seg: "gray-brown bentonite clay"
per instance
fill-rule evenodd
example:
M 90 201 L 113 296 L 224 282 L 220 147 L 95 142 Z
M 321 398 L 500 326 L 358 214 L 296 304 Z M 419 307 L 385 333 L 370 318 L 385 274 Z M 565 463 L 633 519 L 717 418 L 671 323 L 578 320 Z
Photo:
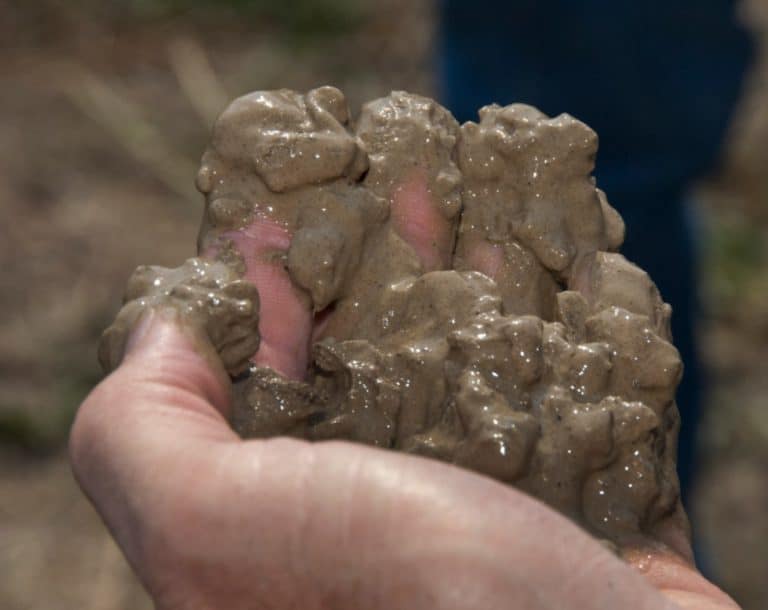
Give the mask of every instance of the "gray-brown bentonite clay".
M 679 421 L 674 396 L 683 369 L 670 335 L 670 309 L 647 274 L 616 252 L 623 240 L 624 224 L 592 177 L 598 137 L 589 127 L 566 114 L 551 119 L 526 104 L 482 107 L 479 122 L 459 125 L 447 110 L 432 100 L 400 91 L 366 104 L 353 124 L 342 92 L 323 86 L 304 95 L 286 90 L 254 93 L 234 101 L 217 122 L 196 183 L 207 198 L 198 254 L 178 269 L 140 268 L 130 282 L 124 309 L 105 334 L 99 354 L 107 370 L 119 363 L 128 331 L 146 308 L 176 308 L 181 318 L 214 346 L 233 379 L 233 427 L 244 437 L 290 435 L 314 440 L 347 439 L 444 460 L 487 474 L 538 497 L 597 535 L 618 542 L 635 539 L 677 509 L 679 492 L 674 460 Z M 264 269 L 285 269 L 301 304 L 320 318 L 296 379 L 257 364 L 259 299 L 252 283 Z M 271 329 L 260 328 L 265 344 Z M 245 245 L 258 242 L 256 253 Z
M 203 339 L 208 341 L 216 351 L 228 372 L 236 374 L 248 368 L 249 357 L 259 348 L 258 317 L 259 297 L 255 286 L 239 278 L 238 272 L 222 262 L 192 258 L 175 270 L 156 266 L 142 266 L 136 269 L 128 283 L 125 295 L 126 303 L 111 326 L 103 333 L 99 347 L 99 360 L 105 371 L 115 368 L 122 358 L 129 332 L 148 309 L 170 310 Z

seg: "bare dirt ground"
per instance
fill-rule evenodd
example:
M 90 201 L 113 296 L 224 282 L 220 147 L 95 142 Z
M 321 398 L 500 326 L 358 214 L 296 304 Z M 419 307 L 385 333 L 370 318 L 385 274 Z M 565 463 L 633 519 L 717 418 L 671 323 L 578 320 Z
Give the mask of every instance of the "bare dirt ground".
M 5 220 L 0 226 L 0 421 L 0 608 L 11 610 L 53 609 L 137 610 L 151 607 L 113 542 L 71 478 L 62 445 L 75 407 L 99 377 L 94 348 L 100 331 L 116 311 L 125 280 L 136 265 L 147 262 L 173 266 L 192 254 L 202 203 L 192 188 L 195 168 L 213 118 L 230 98 L 250 90 L 286 87 L 301 89 L 333 82 L 348 94 L 352 107 L 395 88 L 432 93 L 429 52 L 433 29 L 431 1 L 319 2 L 325 11 L 341 11 L 327 24 L 309 9 L 295 17 L 275 8 L 247 15 L 202 7 L 183 11 L 148 9 L 159 2 L 88 2 L 0 0 L 0 209 Z M 723 174 L 701 189 L 705 248 L 704 287 L 708 315 L 701 321 L 705 353 L 712 354 L 709 410 L 701 433 L 704 464 L 693 516 L 716 579 L 749 610 L 768 608 L 768 379 L 758 364 L 768 359 L 768 117 L 768 40 L 763 36 L 762 55 L 735 123 Z M 758 32 L 768 32 L 768 1 L 752 0 L 748 17 Z

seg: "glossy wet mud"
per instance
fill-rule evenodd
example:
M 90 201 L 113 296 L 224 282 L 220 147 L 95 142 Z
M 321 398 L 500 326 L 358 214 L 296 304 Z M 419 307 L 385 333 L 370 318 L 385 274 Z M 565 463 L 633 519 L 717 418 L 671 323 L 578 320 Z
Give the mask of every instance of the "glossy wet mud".
M 302 95 L 288 90 L 254 93 L 237 100 L 218 119 L 196 183 L 207 199 L 199 243 L 200 256 L 177 270 L 142 268 L 130 283 L 126 306 L 105 335 L 100 354 L 106 369 L 119 363 L 128 330 L 145 308 L 170 307 L 217 349 L 233 378 L 233 427 L 245 437 L 292 435 L 314 440 L 345 439 L 432 457 L 473 469 L 530 492 L 600 536 L 620 542 L 638 537 L 679 506 L 674 458 L 679 420 L 673 397 L 683 369 L 669 332 L 670 311 L 647 274 L 616 252 L 623 239 L 624 223 L 591 178 L 598 140 L 592 129 L 566 114 L 551 118 L 524 104 L 481 108 L 479 122 L 459 125 L 447 110 L 428 98 L 399 92 L 367 104 L 353 123 L 342 92 L 327 86 Z M 254 287 L 281 285 L 293 297 L 275 305 L 262 293 L 260 313 Z M 282 361 L 277 352 L 295 355 Z

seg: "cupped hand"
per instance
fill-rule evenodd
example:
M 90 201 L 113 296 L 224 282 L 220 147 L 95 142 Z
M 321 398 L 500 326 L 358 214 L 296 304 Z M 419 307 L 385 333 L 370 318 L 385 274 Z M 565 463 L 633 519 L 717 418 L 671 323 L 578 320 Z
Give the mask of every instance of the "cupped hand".
M 207 346 L 179 325 L 171 312 L 156 311 L 143 319 L 134 331 L 122 364 L 93 391 L 81 407 L 72 431 L 70 450 L 75 475 L 107 524 L 159 610 L 268 609 L 339 610 L 460 609 L 556 609 L 655 610 L 681 608 L 722 610 L 738 608 L 731 599 L 703 578 L 685 557 L 685 535 L 672 520 L 662 535 L 682 552 L 663 550 L 627 554 L 628 564 L 564 517 L 517 490 L 480 475 L 439 462 L 343 442 L 309 443 L 290 439 L 242 440 L 228 427 L 229 379 Z M 256 361 L 292 376 L 302 369 L 311 330 L 311 314 L 303 309 L 281 267 L 261 267 L 254 257 L 246 273 L 261 293 L 263 346 Z M 237 245 L 255 252 L 271 225 L 257 220 Z M 425 196 L 416 189 L 406 208 L 423 209 Z M 417 242 L 427 236 L 414 231 L 402 237 Z

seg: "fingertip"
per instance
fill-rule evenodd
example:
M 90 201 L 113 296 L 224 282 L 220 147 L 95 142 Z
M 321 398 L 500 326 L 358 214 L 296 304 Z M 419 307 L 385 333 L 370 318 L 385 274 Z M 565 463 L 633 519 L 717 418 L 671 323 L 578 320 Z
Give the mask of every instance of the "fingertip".
M 675 603 L 675 608 L 682 610 L 686 609 L 693 610 L 739 610 L 739 606 L 729 597 L 727 596 L 714 599 L 708 595 L 689 591 L 670 589 L 662 589 L 661 592 L 669 599 Z
M 662 548 L 653 543 L 646 548 L 624 548 L 621 553 L 623 559 L 641 573 L 646 580 L 669 597 L 679 602 L 683 600 L 705 602 L 712 605 L 681 605 L 686 608 L 737 608 L 732 599 L 720 589 L 704 577 L 696 568 L 692 560 L 680 554 L 673 549 Z
M 135 326 L 127 342 L 123 362 L 114 374 L 114 382 L 128 381 L 139 386 L 153 384 L 202 398 L 223 415 L 227 416 L 230 399 L 230 383 L 229 378 L 213 346 L 197 327 L 180 319 L 177 311 L 169 309 L 149 311 Z

